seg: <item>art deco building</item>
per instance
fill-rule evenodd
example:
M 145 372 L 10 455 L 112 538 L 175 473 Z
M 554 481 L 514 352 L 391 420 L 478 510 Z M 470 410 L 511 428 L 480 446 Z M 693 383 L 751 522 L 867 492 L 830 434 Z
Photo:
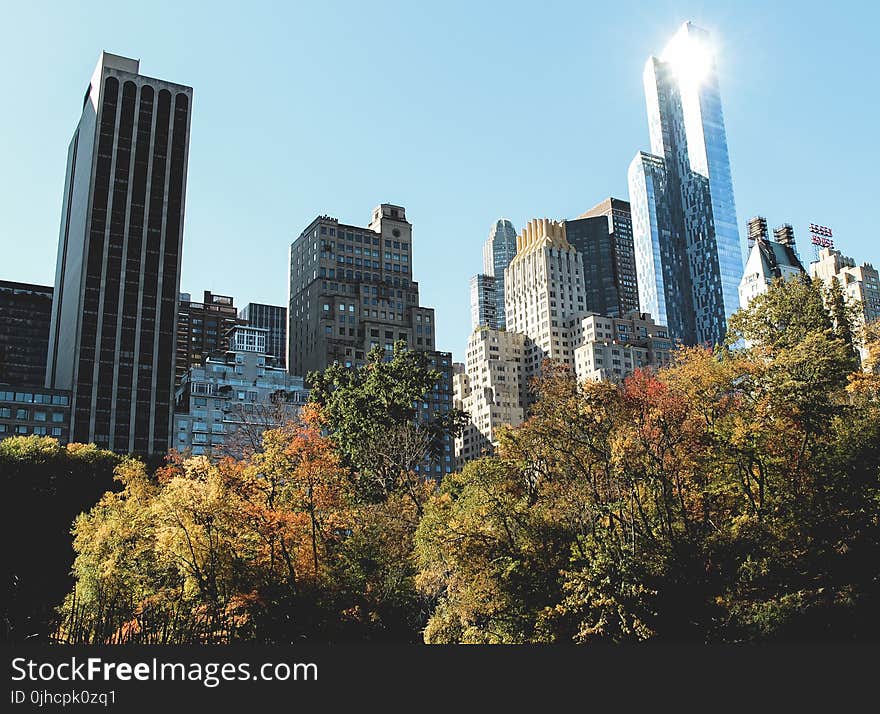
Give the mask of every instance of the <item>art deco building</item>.
M 516 253 L 516 244 L 517 232 L 510 220 L 500 217 L 492 227 L 483 248 L 483 273 L 487 276 L 495 278 L 496 326 L 500 328 L 505 328 L 505 297 L 504 272 Z
M 290 246 L 289 333 L 289 371 L 306 376 L 311 370 L 321 370 L 336 361 L 351 366 L 361 366 L 372 346 L 379 345 L 391 351 L 395 341 L 403 340 L 412 348 L 422 351 L 435 350 L 434 310 L 419 305 L 418 285 L 412 278 L 412 225 L 407 221 L 404 208 L 385 204 L 375 209 L 371 222 L 367 228 L 343 224 L 328 216 L 317 217 Z
M 652 153 L 639 152 L 629 167 L 628 179 L 638 277 L 640 308 L 668 327 L 673 338 L 688 344 L 721 342 L 725 336 L 727 319 L 738 307 L 738 287 L 742 272 L 742 259 L 719 86 L 708 33 L 686 22 L 659 56 L 649 58 L 643 75 Z
M 518 425 L 525 419 L 534 397 L 530 382 L 540 375 L 544 360 L 552 360 L 569 367 L 578 380 L 621 380 L 639 368 L 656 368 L 669 363 L 672 346 L 666 326 L 654 321 L 650 315 L 632 310 L 621 316 L 602 315 L 587 309 L 583 274 L 585 262 L 566 236 L 570 228 L 587 241 L 583 222 L 559 222 L 547 219 L 534 219 L 527 224 L 517 239 L 517 253 L 505 271 L 506 330 L 478 327 L 468 341 L 466 363 L 457 369 L 453 379 L 456 407 L 468 413 L 470 420 L 462 435 L 455 440 L 457 466 L 492 451 L 497 443 L 497 429 L 504 425 Z M 595 222 L 594 235 L 608 237 L 608 218 L 601 216 L 584 219 Z M 614 311 L 620 307 L 615 297 Z
M 538 374 L 543 360 L 552 359 L 574 366 L 574 345 L 568 334 L 567 322 L 569 318 L 587 311 L 583 275 L 583 264 L 577 250 L 566 240 L 566 224 L 548 219 L 532 219 L 517 238 L 517 253 L 505 271 L 505 301 L 507 330 L 525 335 L 529 339 L 523 359 L 524 373 L 528 379 Z
M 138 61 L 103 52 L 85 93 L 81 117 L 69 147 L 49 342 L 47 387 L 71 391 L 70 438 L 122 452 L 163 453 L 168 449 L 174 397 L 175 333 L 180 275 L 192 93 L 192 88 L 140 74 Z

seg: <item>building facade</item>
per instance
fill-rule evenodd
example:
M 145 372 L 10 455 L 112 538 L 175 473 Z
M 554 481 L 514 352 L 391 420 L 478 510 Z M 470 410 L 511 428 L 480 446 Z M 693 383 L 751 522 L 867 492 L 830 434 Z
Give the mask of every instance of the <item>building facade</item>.
M 145 454 L 163 453 L 168 450 L 174 398 L 175 336 L 180 275 L 192 94 L 190 87 L 140 75 L 138 61 L 103 52 L 89 84 L 78 124 L 68 154 L 50 332 L 46 386 L 71 392 L 70 438 L 118 451 Z
M 70 403 L 70 396 L 68 392 L 57 390 L 51 390 L 41 387 L 25 387 L 19 386 L 14 389 L 10 386 L 0 384 L 0 440 L 14 436 L 51 436 L 63 444 L 69 443 Z
M 455 440 L 455 456 L 458 469 L 468 461 L 493 452 L 497 442 L 497 430 L 504 425 L 516 426 L 524 422 L 527 400 L 527 386 L 523 368 L 527 339 L 524 335 L 504 330 L 481 327 L 473 332 L 468 341 L 466 360 L 453 375 L 454 407 L 468 413 L 469 420 L 462 432 Z
M 342 224 L 327 215 L 316 218 L 291 246 L 289 307 L 288 311 L 289 371 L 306 376 L 311 370 L 321 370 L 336 361 L 352 368 L 363 365 L 371 348 L 378 345 L 391 352 L 396 341 L 403 340 L 410 348 L 420 351 L 435 350 L 434 309 L 419 305 L 418 285 L 412 278 L 411 250 L 412 228 L 402 207 L 384 204 L 374 210 L 371 222 L 367 228 Z
M 838 281 L 848 302 L 860 305 L 861 319 L 865 324 L 880 319 L 880 280 L 877 269 L 870 263 L 856 264 L 855 260 L 843 254 L 839 251 L 823 247 L 818 254 L 818 259 L 810 264 L 810 275 L 821 280 L 827 287 L 833 279 Z
M 426 367 L 440 373 L 440 378 L 416 405 L 416 421 L 422 423 L 428 423 L 440 416 L 446 415 L 452 407 L 454 401 L 453 386 L 453 366 L 452 353 L 432 350 L 423 352 Z M 454 469 L 454 440 L 446 433 L 442 438 L 442 443 L 433 444 L 438 453 L 427 452 L 422 462 L 416 467 L 416 471 L 427 477 L 440 478 Z
M 479 274 L 472 277 L 470 281 L 470 298 L 472 331 L 482 326 L 497 329 L 499 325 L 497 310 L 497 279 L 489 275 Z
M 543 359 L 553 359 L 574 367 L 574 345 L 569 336 L 567 324 L 569 318 L 587 312 L 581 256 L 567 240 L 565 223 L 544 219 L 532 219 L 517 238 L 517 253 L 505 271 L 506 330 L 527 336 L 528 340 L 523 361 L 524 374 L 527 380 L 539 374 Z
M 638 270 L 640 308 L 668 326 L 672 337 L 687 344 L 712 344 L 724 341 L 727 319 L 738 307 L 738 289 L 743 267 L 719 86 L 708 34 L 690 23 L 684 24 L 659 57 L 650 57 L 643 72 L 652 153 L 639 152 L 629 167 L 628 178 L 636 259 Z
M 272 365 L 274 358 L 266 352 L 269 333 L 267 329 L 239 325 L 232 328 L 226 350 L 206 356 L 202 364 L 188 369 L 176 391 L 173 447 L 179 451 L 188 451 L 194 455 L 237 456 L 257 446 L 263 431 L 296 418 L 301 408 L 308 400 L 309 393 L 304 387 L 302 378 L 290 375 L 286 369 Z
M 495 295 L 496 303 L 495 314 L 498 328 L 505 328 L 505 299 L 504 272 L 516 253 L 516 246 L 517 232 L 511 221 L 501 217 L 495 222 L 483 247 L 483 273 L 487 276 L 495 278 Z
M 756 296 L 766 292 L 773 281 L 777 279 L 789 280 L 806 272 L 797 253 L 793 230 L 789 224 L 776 229 L 773 234 L 778 240 L 769 240 L 766 218 L 758 216 L 751 219 L 748 224 L 749 252 L 739 290 L 740 307 L 745 309 Z
M 588 309 L 605 315 L 620 316 L 639 309 L 638 281 L 630 206 L 629 202 L 609 197 L 582 214 L 575 221 L 566 221 L 566 232 L 569 242 L 581 253 L 584 266 L 584 277 Z M 588 226 L 582 246 L 580 225 Z
M 52 287 L 7 281 L 0 281 L 0 385 L 41 386 L 45 383 L 53 291 Z
M 267 352 L 275 361 L 275 365 L 287 369 L 287 311 L 286 307 L 257 303 L 248 303 L 238 314 L 239 320 L 251 326 L 267 329 Z
M 291 373 L 306 376 L 312 371 L 324 369 L 335 362 L 354 369 L 363 366 L 370 351 L 378 346 L 390 357 L 396 342 L 403 341 L 409 349 L 424 353 L 429 365 L 441 371 L 441 381 L 417 406 L 418 419 L 423 421 L 449 412 L 452 402 L 452 359 L 450 353 L 436 350 L 434 309 L 420 305 L 418 283 L 412 279 L 412 226 L 407 220 L 404 206 L 383 204 L 374 209 L 368 227 L 348 226 L 329 216 L 317 217 L 291 245 L 288 320 L 288 368 Z M 428 460 L 419 469 L 437 474 L 451 469 L 454 443 L 448 439 L 439 460 Z
M 661 368 L 671 362 L 672 345 L 666 327 L 655 322 L 650 314 L 634 311 L 620 317 L 615 317 L 592 314 L 575 317 L 570 321 L 569 328 L 571 337 L 578 346 L 575 350 L 575 373 L 579 381 L 621 381 L 638 369 Z
M 205 290 L 202 302 L 192 301 L 190 293 L 180 293 L 177 314 L 176 358 L 175 382 L 178 386 L 190 367 L 201 365 L 206 357 L 226 349 L 230 332 L 239 322 L 233 298 L 229 296 L 217 295 Z

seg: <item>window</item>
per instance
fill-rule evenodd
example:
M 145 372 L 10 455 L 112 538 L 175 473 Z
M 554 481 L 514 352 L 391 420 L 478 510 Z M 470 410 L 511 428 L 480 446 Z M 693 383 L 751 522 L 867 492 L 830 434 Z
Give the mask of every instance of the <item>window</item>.
M 35 411 L 34 416 L 35 421 L 43 422 L 47 421 L 47 413 L 44 411 Z

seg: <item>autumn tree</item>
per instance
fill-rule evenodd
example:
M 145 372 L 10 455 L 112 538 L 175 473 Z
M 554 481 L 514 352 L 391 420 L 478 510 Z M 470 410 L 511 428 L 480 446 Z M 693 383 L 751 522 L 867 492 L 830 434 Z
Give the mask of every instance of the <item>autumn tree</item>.
M 2 612 L 2 633 L 5 641 L 44 640 L 50 633 L 54 607 L 70 586 L 69 572 L 73 559 L 69 534 L 70 524 L 81 511 L 91 508 L 106 490 L 113 487 L 113 468 L 118 462 L 118 457 L 93 445 L 71 444 L 65 447 L 50 437 L 20 436 L 0 440 L 0 479 L 3 491 L 1 522 L 3 530 L 4 554 Z
M 415 640 L 428 615 L 413 583 L 412 536 L 418 517 L 414 503 L 426 500 L 430 487 L 414 499 L 397 491 L 378 504 L 357 501 L 352 483 L 328 437 L 322 435 L 319 407 L 309 404 L 303 411 L 301 423 L 264 431 L 255 450 L 243 459 L 224 458 L 220 460 L 172 454 L 167 464 L 151 474 L 142 462 L 127 458 L 115 471 L 122 490 L 106 493 L 96 507 L 78 518 L 74 527 L 75 585 L 61 607 L 57 638 L 63 642 L 221 643 L 245 640 L 285 643 L 307 641 Z
M 564 368 L 549 369 L 538 386 L 538 401 L 527 423 L 502 435 L 496 456 L 474 462 L 445 483 L 428 504 L 416 538 L 420 587 L 437 602 L 424 634 L 427 642 L 579 642 L 644 640 L 716 642 L 815 639 L 869 639 L 879 637 L 877 560 L 880 537 L 877 508 L 880 479 L 880 420 L 876 389 L 855 387 L 852 355 L 834 305 L 814 282 L 804 279 L 777 284 L 731 320 L 731 340 L 716 353 L 698 348 L 678 350 L 673 364 L 655 373 L 637 372 L 622 385 L 579 383 Z

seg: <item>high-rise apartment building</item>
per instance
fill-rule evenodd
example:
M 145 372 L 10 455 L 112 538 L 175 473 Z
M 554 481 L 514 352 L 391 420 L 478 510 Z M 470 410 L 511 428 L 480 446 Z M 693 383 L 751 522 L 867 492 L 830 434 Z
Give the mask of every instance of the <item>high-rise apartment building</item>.
M 471 277 L 470 282 L 470 297 L 472 330 L 482 327 L 497 329 L 499 325 L 497 310 L 497 286 L 499 282 L 496 278 L 488 275 L 480 274 Z
M 43 386 L 45 380 L 53 291 L 51 287 L 8 281 L 0 281 L 0 384 L 12 385 Z
M 758 295 L 767 291 L 770 284 L 777 279 L 789 280 L 805 273 L 804 268 L 797 253 L 793 230 L 789 223 L 774 230 L 774 240 L 770 240 L 766 218 L 757 215 L 748 221 L 749 252 L 739 290 L 740 308 L 747 308 L 750 302 Z
M 226 349 L 207 356 L 202 364 L 188 369 L 176 392 L 175 423 L 173 445 L 178 451 L 189 451 L 194 455 L 208 454 L 240 456 L 242 452 L 255 448 L 263 431 L 295 418 L 301 408 L 308 400 L 309 393 L 304 387 L 302 377 L 292 376 L 283 368 L 273 365 L 274 357 L 267 353 L 269 332 L 266 328 L 239 325 L 233 327 L 226 339 Z
M 573 220 L 565 221 L 567 239 L 582 257 L 587 309 L 604 315 L 619 316 L 639 309 L 637 275 L 629 204 L 618 199 L 608 198 Z
M 687 344 L 721 342 L 725 336 L 727 318 L 738 308 L 738 287 L 742 274 L 742 259 L 719 86 L 708 33 L 690 23 L 684 24 L 659 57 L 651 57 L 645 66 L 644 77 L 652 153 L 639 152 L 629 167 L 628 178 L 641 308 L 669 327 L 672 337 Z
M 572 318 L 569 323 L 569 335 L 576 345 L 574 363 L 575 373 L 579 381 L 621 381 L 638 369 L 663 367 L 671 362 L 672 345 L 666 327 L 657 323 L 649 314 L 633 311 L 622 317 L 613 317 L 589 314 Z
M 524 335 L 529 338 L 522 365 L 527 379 L 539 373 L 543 360 L 550 359 L 561 361 L 574 367 L 574 345 L 569 337 L 566 321 L 573 316 L 586 312 L 586 303 L 581 256 L 566 238 L 566 224 L 548 219 L 532 219 L 517 238 L 517 253 L 505 271 L 506 330 Z
M 496 305 L 495 312 L 498 328 L 505 328 L 505 295 L 504 272 L 516 253 L 516 246 L 517 232 L 510 220 L 500 217 L 492 227 L 483 248 L 483 273 L 487 276 L 495 278 L 495 295 Z
M 466 462 L 492 452 L 497 444 L 497 429 L 505 425 L 516 426 L 524 422 L 527 399 L 527 387 L 523 370 L 523 362 L 527 339 L 524 335 L 503 330 L 481 327 L 473 332 L 468 341 L 466 361 L 453 376 L 454 406 L 469 414 L 469 421 L 455 441 L 456 464 L 460 467 Z
M 863 322 L 868 323 L 880 318 L 880 280 L 877 269 L 870 263 L 856 264 L 855 260 L 834 249 L 824 248 L 819 251 L 817 260 L 810 263 L 810 275 L 821 280 L 827 287 L 833 279 L 838 281 L 848 302 L 859 305 Z
M 452 358 L 450 353 L 437 351 L 434 310 L 420 305 L 418 283 L 412 279 L 412 228 L 402 206 L 383 204 L 374 209 L 370 224 L 366 227 L 343 224 L 330 216 L 318 216 L 291 245 L 288 320 L 288 371 L 306 377 L 312 370 L 322 370 L 335 362 L 354 368 L 364 365 L 371 348 L 380 347 L 390 356 L 396 342 L 403 340 L 410 349 L 425 354 L 428 365 L 441 373 L 441 380 L 418 405 L 418 419 L 426 420 L 450 410 L 452 402 Z M 440 473 L 451 470 L 453 453 L 450 439 L 439 461 L 433 460 L 422 465 L 419 470 Z
M 404 340 L 413 350 L 426 351 L 435 350 L 434 310 L 419 305 L 418 285 L 412 278 L 412 225 L 407 221 L 404 207 L 383 204 L 374 210 L 370 224 L 366 228 L 343 224 L 328 216 L 317 217 L 291 245 L 289 307 L 288 313 L 289 369 L 293 374 L 306 375 L 313 370 L 321 370 L 336 361 L 351 367 L 363 365 L 370 349 L 377 345 L 391 351 L 396 340 Z
M 70 438 L 122 452 L 163 453 L 168 449 L 173 407 L 175 360 L 175 332 L 180 275 L 192 93 L 192 88 L 140 74 L 138 61 L 103 52 L 86 91 L 81 114 L 68 154 L 48 354 L 47 387 L 71 391 Z
M 266 350 L 268 355 L 273 358 L 276 366 L 286 369 L 287 365 L 287 308 L 280 306 L 258 303 L 248 303 L 245 307 L 239 310 L 238 318 L 251 326 L 268 330 Z
M 224 351 L 228 343 L 230 332 L 239 322 L 233 296 L 216 295 L 209 291 L 204 291 L 203 302 L 192 301 L 190 293 L 181 293 L 179 297 L 177 316 L 176 357 L 176 375 L 175 384 L 178 386 L 190 367 L 202 365 L 206 357 Z

